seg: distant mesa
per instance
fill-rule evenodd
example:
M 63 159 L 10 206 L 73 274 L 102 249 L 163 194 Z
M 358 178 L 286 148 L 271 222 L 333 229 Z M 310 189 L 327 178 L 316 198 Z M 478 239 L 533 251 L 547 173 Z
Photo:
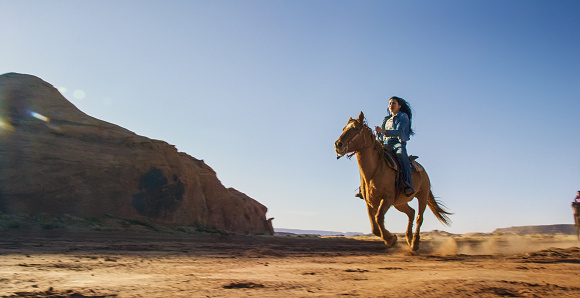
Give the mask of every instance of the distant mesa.
M 355 232 L 338 232 L 334 231 L 314 230 L 289 229 L 282 228 L 274 228 L 275 235 L 282 236 L 294 236 L 298 235 L 305 236 L 344 236 L 348 237 L 359 236 L 363 235 L 363 233 Z
M 243 193 L 232 188 L 225 188 L 218 179 L 213 169 L 202 161 L 182 152 L 166 142 L 141 136 L 119 126 L 86 115 L 65 98 L 50 84 L 32 75 L 9 73 L 0 75 L 0 212 L 10 214 L 41 214 L 58 215 L 67 214 L 82 217 L 101 217 L 106 214 L 133 219 L 148 220 L 161 224 L 191 226 L 202 225 L 230 232 L 256 234 L 273 234 L 272 221 L 266 219 L 266 207 Z
M 554 225 L 518 226 L 503 228 L 499 228 L 490 233 L 483 233 L 475 232 L 463 234 L 456 234 L 438 230 L 425 231 L 421 232 L 422 236 L 428 236 L 432 238 L 461 237 L 485 237 L 501 235 L 517 235 L 521 236 L 526 235 L 532 235 L 536 234 L 541 235 L 576 235 L 576 229 L 574 224 L 556 224 Z M 303 230 L 297 229 L 275 228 L 274 231 L 274 235 L 281 236 L 344 236 L 348 237 L 359 236 L 375 237 L 372 233 L 366 234 L 355 232 L 342 232 L 318 230 Z M 404 233 L 398 233 L 402 237 L 404 237 Z
M 547 225 L 525 226 L 520 226 L 504 228 L 499 228 L 494 231 L 494 233 L 514 234 L 521 235 L 543 234 L 558 235 L 576 235 L 576 230 L 575 225 L 571 224 L 557 224 L 553 225 Z

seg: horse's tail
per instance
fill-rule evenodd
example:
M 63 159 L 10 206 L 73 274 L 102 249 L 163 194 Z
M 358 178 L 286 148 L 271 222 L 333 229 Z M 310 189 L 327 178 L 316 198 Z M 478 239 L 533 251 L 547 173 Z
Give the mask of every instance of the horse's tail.
M 447 216 L 453 214 L 446 210 L 444 204 L 440 201 L 435 199 L 435 198 L 431 190 L 430 189 L 429 195 L 427 201 L 428 206 L 440 222 L 448 226 L 452 225 L 451 224 L 451 219 Z

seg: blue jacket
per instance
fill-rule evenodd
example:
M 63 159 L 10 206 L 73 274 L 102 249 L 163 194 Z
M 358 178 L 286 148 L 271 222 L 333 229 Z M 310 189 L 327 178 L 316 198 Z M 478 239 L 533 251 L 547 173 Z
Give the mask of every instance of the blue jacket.
M 383 141 L 386 144 L 388 137 L 397 137 L 400 142 L 404 142 L 410 140 L 410 122 L 407 114 L 403 112 L 398 112 L 395 116 L 389 115 L 385 117 L 383 122 L 381 126 L 382 129 L 386 129 L 386 134 L 379 133 L 379 139 Z M 393 129 L 389 129 L 385 128 L 386 123 L 392 116 L 393 118 Z

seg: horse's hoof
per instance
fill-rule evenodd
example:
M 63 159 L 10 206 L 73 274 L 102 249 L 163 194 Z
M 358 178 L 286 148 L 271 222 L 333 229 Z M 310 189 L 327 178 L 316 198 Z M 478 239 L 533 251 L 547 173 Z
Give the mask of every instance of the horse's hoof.
M 412 234 L 410 235 L 406 235 L 406 240 L 408 245 L 411 246 L 412 246 L 413 235 Z
M 419 242 L 417 241 L 415 242 L 414 242 L 412 246 L 412 250 L 416 252 L 417 250 L 418 252 L 419 246 Z
M 388 241 L 386 243 L 387 247 L 392 247 L 396 244 L 397 240 L 397 236 L 394 234 L 392 234 L 393 237 Z

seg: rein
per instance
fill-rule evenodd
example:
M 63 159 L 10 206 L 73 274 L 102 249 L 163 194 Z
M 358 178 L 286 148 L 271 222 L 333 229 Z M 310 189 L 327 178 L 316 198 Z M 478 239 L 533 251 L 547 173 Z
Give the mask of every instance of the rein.
M 361 150 L 357 150 L 360 151 L 373 147 L 374 143 L 374 141 L 372 137 L 373 136 L 374 136 L 371 129 L 365 124 L 365 129 L 369 130 L 371 134 L 371 136 L 369 140 L 370 140 L 370 145 L 360 149 Z M 364 140 L 363 145 L 366 141 L 366 137 L 364 137 Z
M 371 130 L 370 131 L 371 138 L 367 138 L 366 136 L 363 136 L 363 145 L 367 144 L 367 139 L 369 139 L 370 143 L 368 146 L 364 146 L 364 147 L 349 154 L 346 154 L 347 158 L 350 160 L 354 154 L 355 156 L 356 152 L 359 152 L 365 150 L 374 146 L 375 144 L 374 139 L 371 137 L 375 135 L 372 133 L 372 129 L 368 127 L 365 122 L 363 129 Z M 372 180 L 372 179 L 376 174 L 380 166 L 377 165 L 374 170 L 373 172 L 368 179 L 368 180 Z M 346 144 L 346 150 L 348 153 L 348 148 L 354 137 Z M 338 159 L 343 156 L 337 156 L 337 160 Z M 363 133 L 362 129 L 358 134 Z
M 372 147 L 374 144 L 373 139 L 371 136 L 370 141 L 370 145 L 362 148 L 351 153 L 346 155 L 347 158 L 350 159 L 355 155 L 357 151 L 361 151 Z M 346 145 L 346 152 L 348 152 L 348 149 L 350 144 L 354 138 L 353 136 Z M 373 135 L 372 130 L 365 124 L 363 129 L 365 129 L 370 130 L 370 133 L 372 137 Z M 366 143 L 366 139 L 367 139 L 364 135 L 363 137 L 363 144 Z M 337 155 L 337 159 L 339 159 L 343 156 Z M 360 130 L 362 131 L 357 134 L 359 134 L 364 131 Z

